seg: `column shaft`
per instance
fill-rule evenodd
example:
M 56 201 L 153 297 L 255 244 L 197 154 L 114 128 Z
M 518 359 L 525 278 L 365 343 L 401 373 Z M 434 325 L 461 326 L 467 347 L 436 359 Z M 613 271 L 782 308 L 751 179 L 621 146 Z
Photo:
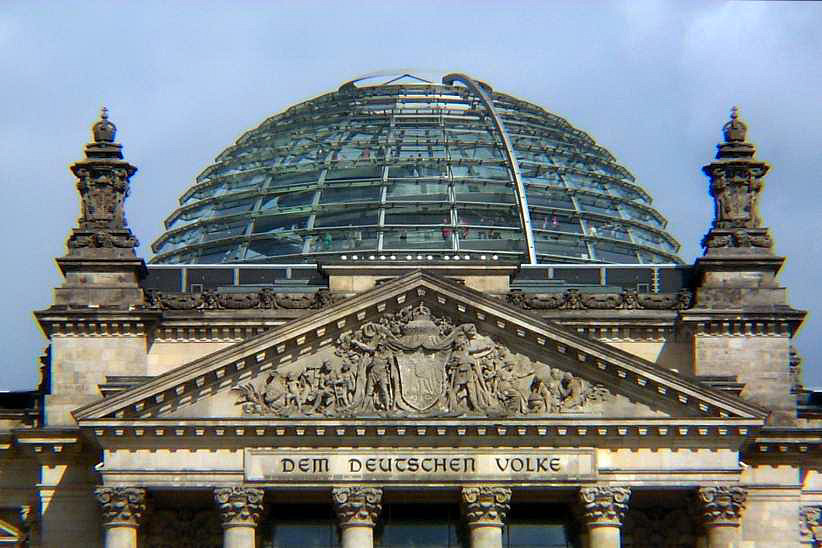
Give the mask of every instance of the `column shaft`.
M 111 526 L 106 528 L 105 535 L 105 548 L 137 548 L 137 528 L 130 526 Z
M 470 528 L 470 544 L 471 548 L 502 548 L 502 527 L 495 525 L 477 525 Z
M 350 526 L 342 528 L 341 541 L 341 548 L 373 548 L 373 527 L 369 526 Z
M 254 526 L 230 526 L 224 528 L 223 543 L 224 548 L 255 548 L 256 540 L 255 534 L 256 534 Z
M 589 548 L 619 548 L 621 545 L 621 531 L 619 525 L 600 525 L 598 526 L 589 524 L 588 533 L 589 531 Z
M 734 525 L 717 525 L 706 527 L 707 544 L 708 548 L 732 548 L 737 546 L 738 538 L 738 526 Z

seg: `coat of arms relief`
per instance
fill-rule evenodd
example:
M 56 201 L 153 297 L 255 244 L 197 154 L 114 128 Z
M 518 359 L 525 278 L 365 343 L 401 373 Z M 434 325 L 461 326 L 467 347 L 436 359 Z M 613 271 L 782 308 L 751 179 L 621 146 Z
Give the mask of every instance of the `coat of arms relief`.
M 307 360 L 279 366 L 260 382 L 237 387 L 241 395 L 239 402 L 245 414 L 284 417 L 321 416 L 346 417 L 360 416 L 415 417 L 450 416 L 519 416 L 591 411 L 614 396 L 604 386 L 595 385 L 570 373 L 513 353 L 503 345 L 478 332 L 475 325 L 470 323 L 455 325 L 450 319 L 433 315 L 430 309 L 422 304 L 406 307 L 394 314 L 386 314 L 377 322 L 366 323 L 353 333 L 341 335 L 336 341 L 333 358 L 324 360 Z

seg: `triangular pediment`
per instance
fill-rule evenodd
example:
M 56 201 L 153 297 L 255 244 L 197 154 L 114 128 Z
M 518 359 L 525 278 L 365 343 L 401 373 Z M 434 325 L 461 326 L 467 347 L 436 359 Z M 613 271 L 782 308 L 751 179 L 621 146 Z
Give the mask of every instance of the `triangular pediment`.
M 677 418 L 690 419 L 765 418 L 767 410 L 708 388 L 685 376 L 664 369 L 621 350 L 578 335 L 450 281 L 418 271 L 183 366 L 123 392 L 74 411 L 78 421 L 117 420 L 260 418 L 292 419 L 425 418 L 457 417 L 526 419 L 565 416 L 611 418 Z

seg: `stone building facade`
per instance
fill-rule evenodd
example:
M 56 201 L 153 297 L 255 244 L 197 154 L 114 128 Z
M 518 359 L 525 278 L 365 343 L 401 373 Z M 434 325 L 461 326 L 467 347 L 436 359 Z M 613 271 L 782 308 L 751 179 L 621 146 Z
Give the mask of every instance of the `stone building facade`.
M 243 287 L 242 276 L 277 276 L 272 265 L 237 265 L 220 267 L 148 266 L 134 252 L 137 241 L 125 222 L 124 204 L 135 167 L 126 162 L 105 112 L 82 159 L 72 166 L 83 209 L 58 265 L 66 281 L 55 290 L 53 305 L 34 314 L 49 340 L 39 390 L 3 395 L 0 483 L 0 544 L 15 546 L 197 547 L 322 546 L 620 547 L 789 547 L 818 544 L 822 488 L 819 457 L 822 444 L 814 395 L 802 388 L 791 342 L 806 313 L 791 307 L 777 277 L 784 259 L 773 254 L 771 238 L 756 209 L 768 165 L 757 159 L 735 112 L 725 128 L 716 159 L 704 168 L 716 206 L 714 222 L 704 240 L 705 254 L 692 265 L 651 268 L 652 291 L 603 283 L 556 288 L 561 265 L 530 267 L 486 261 L 342 260 L 287 268 L 286 278 Z M 602 281 L 616 273 L 607 265 L 587 265 Z M 676 274 L 680 283 L 662 288 L 659 279 Z

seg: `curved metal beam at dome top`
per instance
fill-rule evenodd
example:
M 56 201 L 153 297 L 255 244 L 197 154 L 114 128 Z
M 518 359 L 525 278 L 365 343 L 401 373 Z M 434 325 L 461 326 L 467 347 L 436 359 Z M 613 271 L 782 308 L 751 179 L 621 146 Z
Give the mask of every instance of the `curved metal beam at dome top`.
M 522 225 L 526 243 L 528 264 L 537 265 L 537 259 L 530 213 L 517 159 L 502 120 L 494 107 L 493 102 L 484 89 L 483 84 L 462 73 L 453 73 L 446 75 L 442 78 L 442 84 L 451 85 L 455 82 L 461 82 L 473 93 L 478 97 L 490 113 L 495 126 L 502 140 L 507 160 L 513 174 L 515 191 L 518 205 L 520 221 Z

